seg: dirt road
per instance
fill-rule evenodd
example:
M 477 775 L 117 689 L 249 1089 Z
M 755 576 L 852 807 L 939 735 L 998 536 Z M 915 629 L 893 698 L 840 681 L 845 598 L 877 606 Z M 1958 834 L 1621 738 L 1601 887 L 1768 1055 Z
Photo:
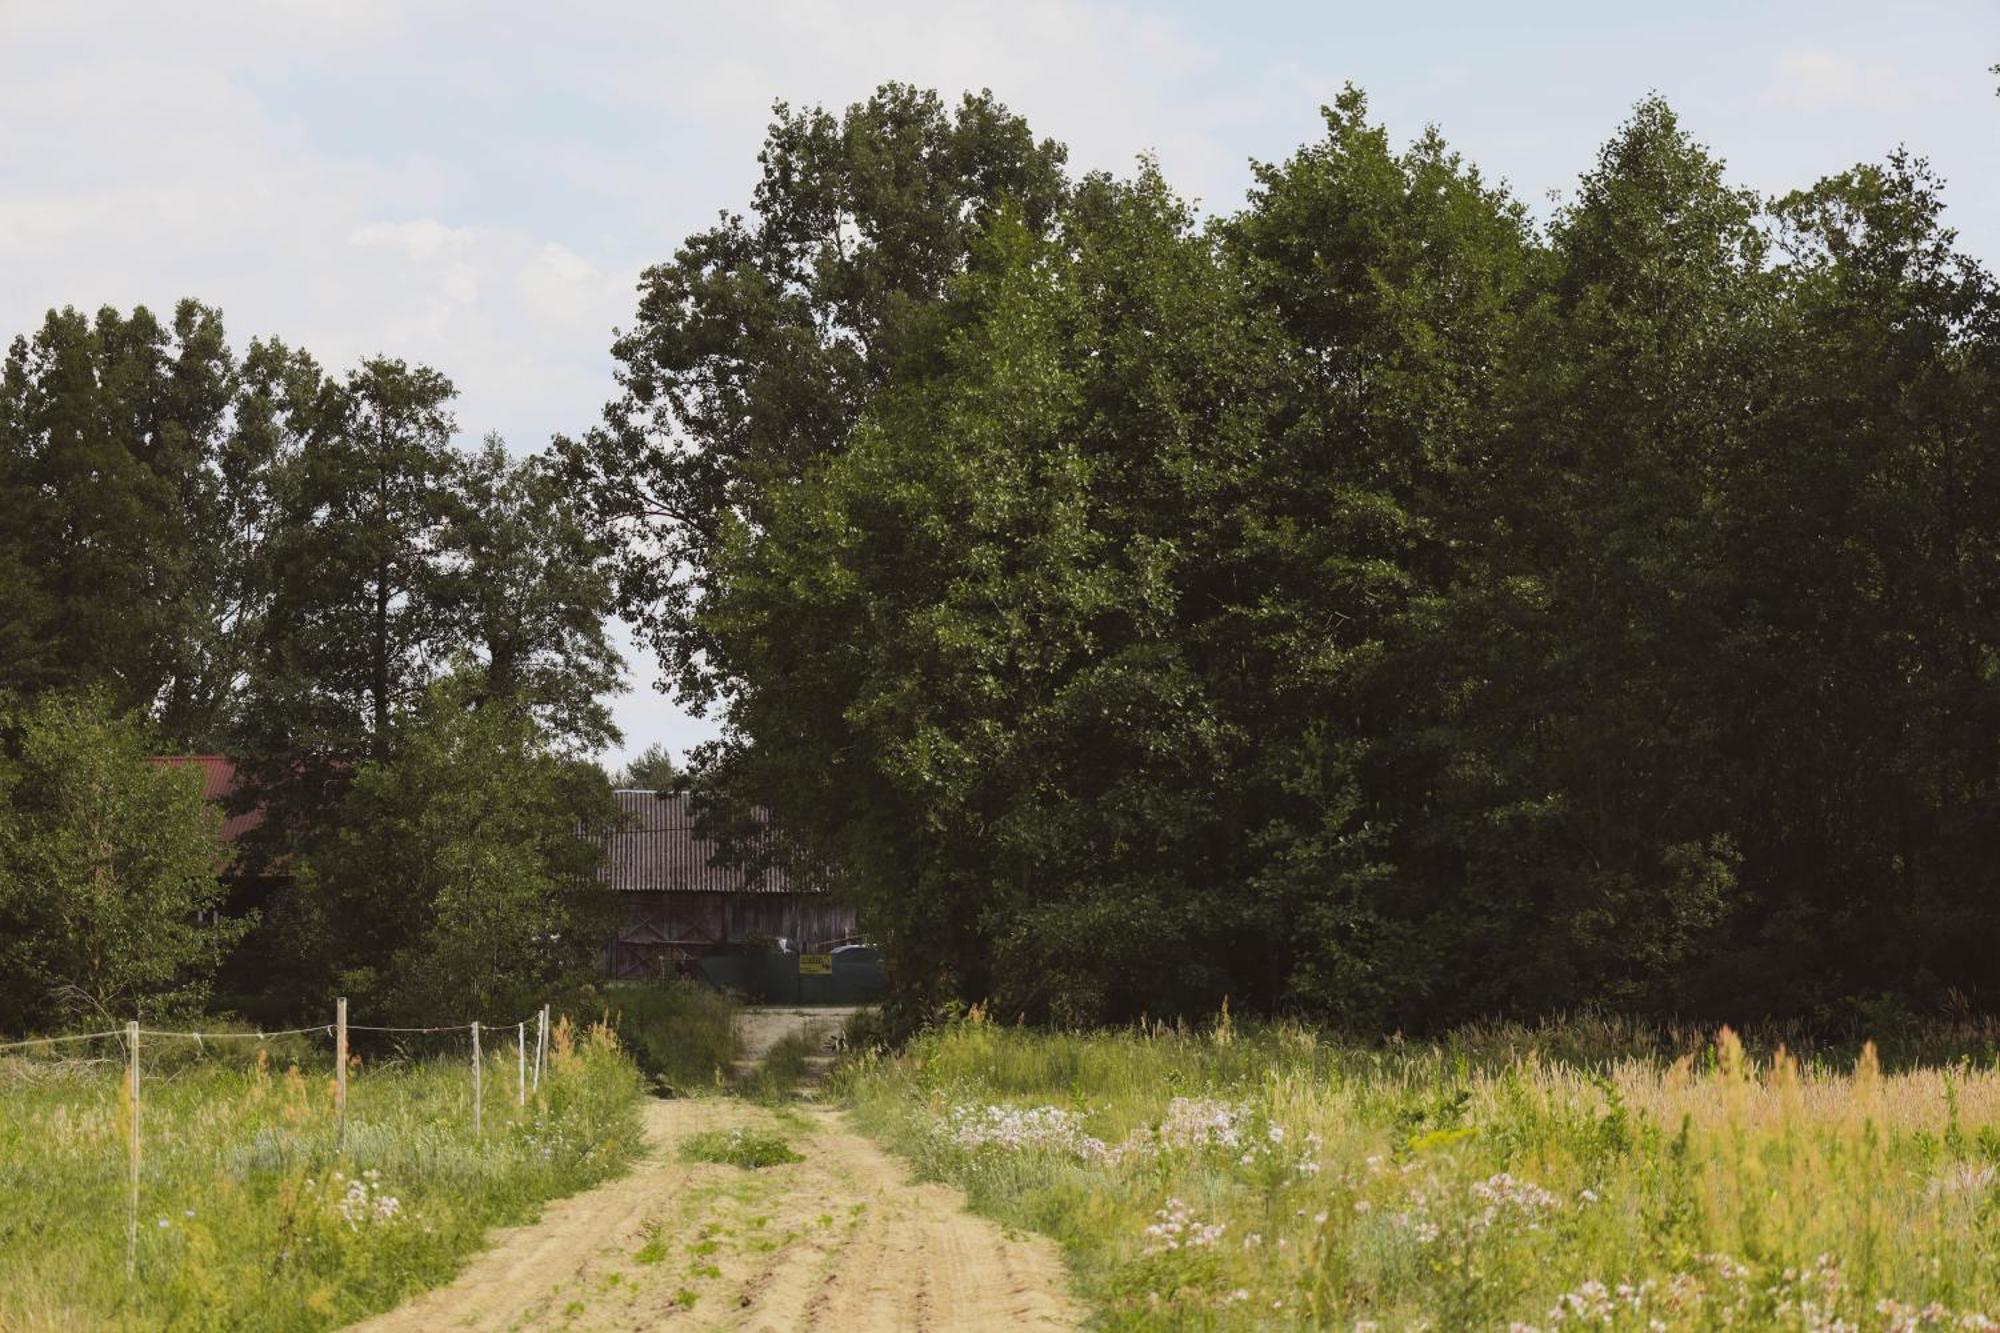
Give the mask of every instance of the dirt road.
M 742 1042 L 742 1052 L 735 1071 L 738 1078 L 743 1078 L 764 1062 L 778 1044 L 786 1038 L 795 1035 L 806 1038 L 816 1049 L 840 1031 L 851 1017 L 860 1010 L 860 1006 L 822 1006 L 816 1007 L 754 1006 L 742 1010 L 737 1019 L 737 1030 Z M 815 1062 L 828 1063 L 823 1056 L 814 1056 Z
M 452 1284 L 358 1327 L 373 1333 L 427 1333 L 431 1330 L 587 1330 L 698 1329 L 867 1331 L 1074 1328 L 1081 1316 L 1066 1294 L 1060 1257 L 1047 1240 L 1012 1235 L 965 1212 L 955 1190 L 911 1181 L 904 1168 L 825 1109 L 811 1107 L 775 1112 L 728 1098 L 649 1102 L 645 1110 L 650 1153 L 630 1175 L 549 1207 L 539 1223 L 505 1232 Z M 778 1129 L 805 1160 L 760 1170 L 682 1162 L 676 1148 L 689 1133 L 740 1125 Z

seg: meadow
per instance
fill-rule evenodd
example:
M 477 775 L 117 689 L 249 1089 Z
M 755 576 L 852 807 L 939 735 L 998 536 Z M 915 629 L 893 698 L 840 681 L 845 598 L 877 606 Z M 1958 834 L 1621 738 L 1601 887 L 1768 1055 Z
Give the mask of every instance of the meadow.
M 584 1188 L 623 1169 L 639 1149 L 640 1076 L 603 1026 L 579 1034 L 560 1023 L 539 1089 L 517 1106 L 517 1064 L 511 1042 L 486 1055 L 479 1135 L 473 1131 L 471 1063 L 456 1041 L 422 1037 L 413 1048 L 360 1055 L 351 1067 L 346 1148 L 336 1151 L 332 1060 L 321 1044 L 293 1040 L 160 1043 L 142 1083 L 143 1170 L 134 1250 L 128 1254 L 127 1107 L 115 1045 L 95 1060 L 0 1059 L 0 1330 L 136 1328 L 295 1330 L 336 1327 L 449 1278 L 491 1227 L 529 1220 L 544 1201 Z
M 1062 1035 L 973 1019 L 849 1061 L 837 1078 L 859 1121 L 930 1176 L 964 1187 L 978 1211 L 1061 1242 L 1082 1295 L 1109 1329 L 1331 1328 L 1361 1330 L 1744 1329 L 1883 1330 L 2000 1329 L 2000 1073 L 1990 1056 L 1884 1070 L 1873 1045 L 1797 1058 L 1776 1045 L 1748 1052 L 1735 1033 L 1580 1041 L 1574 1028 L 1479 1031 L 1436 1044 L 1342 1044 L 1303 1028 L 1153 1028 Z

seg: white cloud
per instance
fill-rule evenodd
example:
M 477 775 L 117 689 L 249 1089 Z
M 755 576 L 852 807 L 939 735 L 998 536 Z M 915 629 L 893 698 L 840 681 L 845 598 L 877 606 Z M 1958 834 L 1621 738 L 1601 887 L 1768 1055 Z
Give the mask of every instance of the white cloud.
M 1925 89 L 1891 65 L 1865 63 L 1854 57 L 1818 48 L 1785 53 L 1778 58 L 1772 81 L 1765 95 L 1768 101 L 1806 111 L 1856 109 L 1876 111 L 1905 109 L 1923 100 Z

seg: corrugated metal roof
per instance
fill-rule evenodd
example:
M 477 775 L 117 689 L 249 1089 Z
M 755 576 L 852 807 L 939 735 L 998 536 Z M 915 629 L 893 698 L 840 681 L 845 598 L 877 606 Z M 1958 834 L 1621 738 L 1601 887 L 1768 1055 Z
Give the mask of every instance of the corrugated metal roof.
M 714 841 L 696 836 L 688 795 L 680 794 L 661 795 L 653 791 L 623 790 L 614 793 L 627 818 L 626 827 L 602 837 L 605 853 L 597 877 L 618 890 L 628 892 L 717 892 L 782 893 L 795 891 L 781 867 L 750 874 L 737 866 L 715 863 L 722 850 Z
M 184 756 L 156 756 L 153 762 L 172 767 L 197 767 L 202 779 L 201 795 L 205 799 L 223 806 L 236 793 L 238 786 L 236 769 L 232 761 L 224 756 L 211 754 Z M 219 834 L 224 843 L 233 843 L 263 822 L 264 812 L 260 807 L 242 813 L 227 816 Z

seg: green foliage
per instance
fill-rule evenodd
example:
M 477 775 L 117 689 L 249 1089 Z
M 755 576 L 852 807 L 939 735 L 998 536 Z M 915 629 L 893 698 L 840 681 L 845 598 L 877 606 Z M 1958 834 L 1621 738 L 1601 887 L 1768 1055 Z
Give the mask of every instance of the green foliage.
M 737 1005 L 714 988 L 688 980 L 656 985 L 616 984 L 588 992 L 577 1000 L 577 1008 L 603 1014 L 624 1047 L 657 1090 L 672 1095 L 690 1095 L 719 1087 L 741 1053 L 741 1042 L 736 1029 Z
M 674 790 L 681 773 L 670 752 L 661 744 L 653 742 L 629 761 L 614 779 L 614 785 L 624 789 L 658 791 Z
M 770 1132 L 740 1126 L 734 1129 L 706 1131 L 690 1135 L 681 1143 L 679 1151 L 683 1160 L 735 1166 L 745 1169 L 758 1169 L 794 1163 L 804 1160 L 782 1137 Z
M 594 963 L 619 908 L 612 893 L 594 875 L 600 849 L 584 835 L 608 828 L 618 815 L 597 765 L 555 753 L 532 716 L 486 695 L 477 673 L 439 683 L 399 730 L 395 757 L 361 765 L 343 801 L 335 834 L 312 848 L 299 869 L 297 936 L 302 952 L 323 959 L 325 984 L 376 1011 L 407 1016 L 523 1013 Z
M 201 799 L 199 778 L 192 772 L 152 761 L 152 736 L 142 723 L 113 713 L 105 695 L 50 694 L 31 705 L 15 705 L 0 715 L 0 1031 L 199 1011 L 218 960 L 242 933 L 243 923 L 215 917 L 222 898 L 216 811 Z
M 422 692 L 430 627 L 441 614 L 442 540 L 448 521 L 448 484 L 455 462 L 447 443 L 456 426 L 447 406 L 455 391 L 444 375 L 392 359 L 371 359 L 340 381 L 323 383 L 265 556 L 275 589 L 259 657 L 263 687 L 285 701 L 310 699 L 312 730 L 288 729 L 284 738 L 291 749 L 366 740 L 367 752 L 378 758 L 388 754 L 393 716 Z
M 1635 1012 L 1813 1016 L 1860 994 L 1967 1004 L 2000 931 L 1985 876 L 2000 758 L 1990 745 L 2000 631 L 1983 594 L 2000 541 L 1995 381 L 2000 292 L 1945 229 L 1935 181 L 1902 156 L 1768 203 L 1736 187 L 1661 101 L 1641 102 L 1545 228 L 1429 131 L 1399 151 L 1351 88 L 1326 110 L 1324 136 L 1257 174 L 1247 205 L 1204 228 L 1148 163 L 1129 180 L 1060 178 L 1060 156 L 992 106 L 972 121 L 894 86 L 845 116 L 779 114 L 750 218 L 701 234 L 650 276 L 635 327 L 617 344 L 629 393 L 565 460 L 602 528 L 629 535 L 620 592 L 689 700 L 720 704 L 729 731 L 695 761 L 710 796 L 770 810 L 800 864 L 830 867 L 883 945 L 905 1028 L 957 1003 L 1064 1023 L 1212 1010 L 1307 1011 L 1358 1026 L 1424 1026 L 1596 1004 Z M 873 193 L 876 162 L 899 163 L 897 196 Z M 916 233 L 900 228 L 913 197 L 939 211 Z M 969 134 L 962 157 L 918 148 Z
M 791 1101 L 811 1073 L 810 1061 L 820 1043 L 806 1034 L 796 1032 L 787 1035 L 775 1043 L 738 1090 L 744 1095 L 765 1105 L 779 1105 Z
M 621 660 L 607 638 L 604 619 L 612 596 L 604 547 L 587 532 L 562 483 L 540 457 L 511 461 L 498 437 L 490 436 L 458 472 L 444 540 L 447 564 L 438 596 L 443 615 L 457 623 L 461 640 L 482 668 L 484 694 L 530 710 L 546 731 L 587 753 L 618 739 L 604 698 L 621 689 Z
M 471 1134 L 471 1069 L 464 1058 L 362 1064 L 349 1079 L 348 1151 L 335 1153 L 330 1061 L 324 1044 L 288 1068 L 257 1059 L 255 1042 L 216 1042 L 198 1054 L 149 1039 L 148 1047 L 179 1062 L 171 1076 L 147 1080 L 136 1281 L 126 1275 L 125 1141 L 116 1060 L 97 1067 L 0 1059 L 0 1326 L 311 1330 L 338 1327 L 448 1281 L 495 1227 L 528 1223 L 550 1199 L 582 1190 L 620 1171 L 641 1149 L 638 1075 L 605 1039 L 569 1044 L 567 1027 L 562 1032 L 538 1092 L 517 1108 L 512 1051 L 488 1057 L 483 1138 Z
M 50 312 L 33 336 L 14 339 L 0 374 L 0 684 L 32 693 L 48 688 L 101 689 L 116 709 L 158 709 L 170 740 L 189 744 L 211 739 L 226 722 L 231 676 L 240 669 L 232 588 L 239 570 L 222 533 L 242 496 L 243 478 L 229 466 L 240 452 L 228 426 L 239 377 L 216 311 L 188 300 L 165 325 L 141 307 L 126 317 L 107 307 L 91 319 L 72 309 Z

